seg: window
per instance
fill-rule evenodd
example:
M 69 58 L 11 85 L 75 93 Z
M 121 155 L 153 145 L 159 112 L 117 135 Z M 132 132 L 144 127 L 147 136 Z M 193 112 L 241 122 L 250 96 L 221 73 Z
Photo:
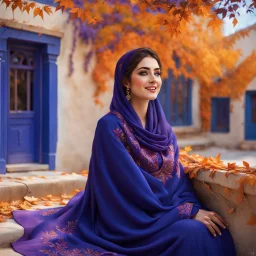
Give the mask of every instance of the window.
M 229 98 L 225 98 L 216 97 L 212 98 L 212 117 L 211 124 L 212 132 L 229 132 L 230 128 L 229 126 L 230 118 L 230 100 Z
M 34 56 L 32 52 L 25 52 L 10 50 L 10 107 L 10 111 L 33 111 L 33 86 L 34 64 Z
M 191 125 L 191 87 L 192 83 L 191 79 L 187 79 L 182 75 L 178 77 L 172 77 L 170 85 L 170 121 L 171 125 L 175 126 L 187 125 Z

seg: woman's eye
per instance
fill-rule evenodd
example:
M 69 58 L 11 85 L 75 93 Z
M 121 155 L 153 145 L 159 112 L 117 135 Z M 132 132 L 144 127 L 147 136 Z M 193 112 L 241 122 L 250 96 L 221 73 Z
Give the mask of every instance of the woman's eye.
M 140 75 L 147 75 L 147 72 L 145 71 L 143 71 L 138 74 Z
M 154 74 L 157 76 L 161 76 L 161 73 L 159 72 Z

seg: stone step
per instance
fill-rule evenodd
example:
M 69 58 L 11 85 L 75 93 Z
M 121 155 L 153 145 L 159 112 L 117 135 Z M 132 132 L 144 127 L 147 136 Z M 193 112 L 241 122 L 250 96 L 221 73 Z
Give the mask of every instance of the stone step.
M 45 171 L 49 170 L 49 165 L 45 164 L 27 163 L 25 164 L 8 164 L 6 165 L 6 169 L 7 173 L 20 172 L 24 172 L 41 171 Z
M 2 249 L 10 247 L 10 243 L 15 241 L 22 237 L 24 233 L 24 230 L 22 226 L 21 226 L 12 219 L 10 219 L 6 222 L 0 223 L 0 230 L 1 228 L 0 237 L 0 248 L 2 248 Z M 0 255 L 2 256 L 1 252 Z
M 51 193 L 54 196 L 71 193 L 75 189 L 84 189 L 87 180 L 87 176 L 83 176 L 75 173 L 69 174 L 64 173 L 60 172 L 50 171 L 37 171 L 39 172 L 19 173 L 13 173 L 4 175 L 0 175 L 0 202 L 10 202 L 16 200 L 21 200 L 24 196 L 28 196 L 41 197 Z
M 14 251 L 11 247 L 3 248 L 0 247 L 0 255 L 3 256 L 20 256 L 22 255 Z
M 188 135 L 184 135 L 177 138 L 178 147 L 183 148 L 187 146 L 191 146 L 193 150 L 205 149 L 213 145 L 214 144 L 212 140 L 208 137 L 202 134 L 198 135 L 194 135 L 192 136 Z
M 201 129 L 197 127 L 189 126 L 185 127 L 187 126 L 175 127 L 176 126 L 172 127 L 172 129 L 175 134 L 177 138 L 182 137 L 187 135 L 190 136 L 196 136 L 201 134 Z
M 243 141 L 240 145 L 240 149 L 245 150 L 256 150 L 256 140 L 247 141 L 249 140 L 245 141 Z
M 10 243 L 15 241 L 22 237 L 24 233 L 24 231 L 23 227 L 18 224 L 14 219 L 7 219 L 7 221 L 5 222 L 0 223 L 0 231 L 1 229 L 0 236 L 0 255 L 3 256 L 5 255 L 8 256 L 14 255 L 12 256 L 21 255 L 17 253 L 11 248 L 11 247 Z M 63 207 L 63 205 L 59 205 L 57 203 L 49 207 L 42 205 L 37 205 L 31 208 L 31 209 L 35 208 L 46 209 L 59 207 Z

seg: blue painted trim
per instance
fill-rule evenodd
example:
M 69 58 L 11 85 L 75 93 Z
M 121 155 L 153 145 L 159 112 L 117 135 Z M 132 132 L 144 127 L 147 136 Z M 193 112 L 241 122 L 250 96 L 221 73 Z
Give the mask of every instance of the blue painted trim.
M 7 147 L 7 138 L 8 116 L 8 110 L 7 112 L 8 101 L 5 100 L 8 99 L 8 92 L 6 84 L 7 79 L 8 75 L 8 70 L 7 63 L 8 65 L 7 56 L 7 40 L 5 39 L 1 39 L 0 37 L 0 103 L 1 101 L 0 108 L 0 174 L 4 174 L 6 173 L 6 169 Z
M 43 97 L 48 99 L 47 101 L 43 100 L 42 104 L 43 112 L 42 110 L 43 116 L 43 127 L 42 131 L 43 133 L 42 138 L 48 137 L 50 140 L 43 140 L 42 149 L 42 162 L 49 164 L 49 167 L 51 170 L 55 168 L 56 149 L 57 135 L 57 86 L 51 86 L 57 82 L 57 78 L 56 74 L 58 73 L 56 62 L 57 55 L 44 55 L 43 64 L 44 73 L 43 80 L 43 85 L 42 89 Z
M 256 91 L 246 91 L 245 98 L 245 139 L 248 140 L 256 140 L 256 122 L 253 122 L 252 119 L 252 98 L 250 98 L 254 95 L 256 95 Z
M 57 138 L 57 70 L 56 59 L 60 52 L 60 38 L 47 35 L 42 35 L 40 36 L 36 33 L 16 29 L 7 27 L 0 27 L 0 56 L 1 60 L 0 75 L 0 150 L 0 173 L 6 173 L 5 167 L 7 156 L 7 143 L 8 133 L 7 135 L 9 105 L 8 104 L 8 89 L 8 76 L 7 41 L 12 40 L 18 44 L 20 40 L 29 44 L 38 44 L 42 49 L 44 55 L 43 74 L 44 79 L 43 82 L 44 91 L 42 91 L 42 95 L 44 104 L 42 110 L 43 136 L 40 140 L 44 143 L 42 146 L 42 163 L 46 163 L 49 164 L 51 170 L 55 170 L 55 161 Z M 51 87 L 51 93 L 49 92 Z
M 37 0 L 33 1 L 35 2 L 47 5 L 52 6 L 57 6 L 57 3 L 54 3 L 54 0 Z
M 212 111 L 211 128 L 211 132 L 222 133 L 228 133 L 230 130 L 230 98 L 228 97 L 213 97 L 211 100 Z M 221 120 L 224 127 L 225 128 L 218 128 L 218 120 Z M 225 108 L 223 109 L 221 110 L 223 111 L 218 111 L 221 106 Z

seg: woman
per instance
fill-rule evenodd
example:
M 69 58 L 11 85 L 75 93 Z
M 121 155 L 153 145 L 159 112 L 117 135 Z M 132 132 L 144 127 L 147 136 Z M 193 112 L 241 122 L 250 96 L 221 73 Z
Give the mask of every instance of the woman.
M 122 56 L 116 66 L 114 92 L 109 113 L 100 119 L 97 126 L 93 143 L 88 180 L 85 190 L 72 198 L 66 207 L 57 209 L 30 212 L 24 211 L 15 211 L 13 215 L 16 221 L 24 227 L 25 233 L 23 237 L 16 242 L 12 243 L 14 250 L 28 256 L 33 255 L 66 255 L 73 256 L 88 255 L 92 256 L 109 255 L 164 256 L 204 255 L 235 255 L 235 251 L 231 236 L 226 228 L 227 224 L 217 213 L 203 210 L 194 193 L 190 183 L 178 159 L 179 151 L 174 133 L 167 121 L 157 98 L 162 83 L 161 76 L 161 64 L 159 58 L 150 48 L 140 48 L 131 51 Z

